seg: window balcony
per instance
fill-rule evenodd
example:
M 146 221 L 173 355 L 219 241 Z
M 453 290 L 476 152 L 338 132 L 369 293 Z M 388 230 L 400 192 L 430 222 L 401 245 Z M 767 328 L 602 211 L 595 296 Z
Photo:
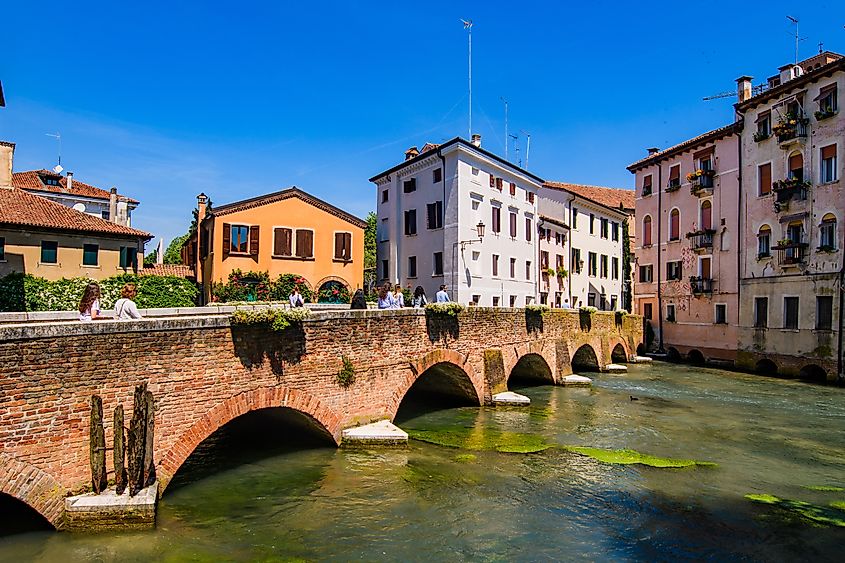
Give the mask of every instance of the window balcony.
M 803 201 L 807 199 L 807 189 L 811 186 L 810 182 L 795 178 L 776 181 L 772 185 L 772 191 L 775 199 L 774 204 L 775 212 L 780 212 L 788 210 L 790 201 Z
M 690 279 L 690 283 L 691 291 L 694 296 L 699 296 L 713 293 L 713 279 L 708 277 L 692 276 Z
M 790 239 L 779 240 L 777 245 L 772 246 L 772 250 L 778 251 L 778 262 L 781 267 L 796 267 L 805 263 L 806 258 L 808 243 L 802 242 L 795 242 Z
M 690 193 L 695 196 L 701 197 L 702 196 L 712 194 L 715 185 L 714 178 L 715 174 L 715 170 L 696 170 L 696 171 L 687 175 L 687 178 L 690 182 Z
M 713 229 L 702 229 L 697 231 L 687 233 L 686 238 L 690 240 L 691 249 L 695 252 L 701 253 L 705 251 L 712 250 L 713 246 L 713 238 L 716 231 Z
M 665 191 L 668 193 L 677 191 L 681 188 L 681 183 L 680 178 L 676 178 L 669 180 Z
M 773 126 L 773 131 L 777 138 L 779 144 L 783 147 L 790 145 L 796 142 L 800 142 L 806 139 L 808 130 L 807 126 L 809 120 L 805 118 L 798 118 L 790 113 Z

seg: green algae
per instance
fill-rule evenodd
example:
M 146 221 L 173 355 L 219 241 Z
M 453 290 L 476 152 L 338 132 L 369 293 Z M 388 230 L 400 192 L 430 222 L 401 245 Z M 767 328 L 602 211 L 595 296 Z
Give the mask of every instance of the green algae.
M 768 494 L 748 494 L 744 497 L 753 502 L 774 506 L 787 512 L 805 519 L 811 522 L 830 526 L 845 527 L 845 517 L 841 514 L 840 510 L 845 510 L 845 502 L 841 503 L 843 506 L 834 506 L 830 507 L 815 505 L 806 502 L 788 499 L 785 499 Z
M 481 430 L 467 429 L 435 430 L 409 430 L 408 434 L 411 439 L 446 447 L 464 449 L 474 451 L 495 451 L 505 453 L 536 453 L 554 447 L 539 436 L 514 432 L 502 431 L 486 428 Z
M 827 486 L 821 485 L 823 486 L 803 486 L 803 488 L 814 491 L 829 492 L 841 492 L 845 491 L 845 488 L 836 486 Z
M 628 449 L 616 450 L 610 450 L 590 447 L 570 446 L 565 446 L 564 450 L 593 458 L 603 463 L 627 465 L 632 464 L 639 464 L 659 468 L 682 468 L 698 466 L 716 466 L 717 464 L 710 462 L 706 462 L 687 459 L 662 458 Z
M 834 501 L 830 503 L 830 506 L 837 509 L 845 511 L 845 501 Z
M 471 463 L 476 461 L 477 457 L 475 454 L 459 454 L 454 457 L 455 462 L 466 463 Z

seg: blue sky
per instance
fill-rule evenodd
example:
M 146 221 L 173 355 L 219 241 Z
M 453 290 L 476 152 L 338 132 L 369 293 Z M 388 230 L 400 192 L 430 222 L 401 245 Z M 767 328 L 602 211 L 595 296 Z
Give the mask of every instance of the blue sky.
M 133 225 L 169 239 L 186 231 L 197 193 L 206 192 L 217 205 L 294 185 L 363 217 L 375 204 L 375 189 L 366 179 L 399 162 L 406 147 L 467 135 L 467 37 L 458 18 L 473 19 L 473 129 L 482 135 L 485 149 L 504 153 L 504 114 L 501 96 L 509 100 L 511 132 L 531 133 L 529 170 L 547 179 L 623 187 L 634 184 L 625 166 L 645 154 L 645 146 L 667 146 L 732 121 L 732 98 L 703 102 L 701 97 L 734 89 L 734 78 L 747 73 L 760 82 L 794 57 L 788 14 L 801 18 L 801 58 L 813 55 L 822 40 L 826 49 L 845 53 L 845 3 L 840 1 L 798 2 L 581 3 L 569 6 L 562 2 L 423 2 L 219 3 L 217 2 L 14 2 L 4 7 L 4 54 L 0 59 L 0 74 L 8 105 L 0 111 L 0 139 L 17 142 L 15 170 L 52 167 L 56 162 L 57 142 L 45 133 L 60 131 L 63 139 L 62 164 L 81 180 L 108 189 L 111 185 L 141 201 Z M 526 136 L 519 134 L 523 158 Z

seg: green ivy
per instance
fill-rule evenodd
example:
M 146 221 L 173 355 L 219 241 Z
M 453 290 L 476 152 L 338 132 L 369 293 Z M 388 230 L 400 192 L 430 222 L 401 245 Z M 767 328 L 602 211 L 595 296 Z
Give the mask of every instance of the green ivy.
M 355 380 L 355 370 L 351 360 L 345 356 L 341 356 L 342 362 L 342 366 L 335 378 L 337 384 L 345 389 L 351 386 Z
M 460 312 L 465 308 L 462 305 L 456 302 L 448 302 L 444 303 L 430 303 L 425 306 L 426 313 L 432 314 L 445 315 L 453 317 L 457 317 Z
M 268 325 L 275 331 L 282 331 L 290 327 L 295 323 L 300 323 L 310 315 L 310 310 L 303 307 L 289 309 L 275 308 L 267 308 L 254 310 L 250 309 L 241 309 L 234 311 L 230 319 L 233 325 L 250 325 L 255 324 L 264 325 Z

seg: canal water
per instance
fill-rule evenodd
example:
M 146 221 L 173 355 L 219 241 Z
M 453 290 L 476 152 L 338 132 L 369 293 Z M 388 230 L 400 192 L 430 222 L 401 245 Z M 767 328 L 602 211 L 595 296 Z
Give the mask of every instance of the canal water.
M 845 518 L 845 510 L 830 506 L 844 500 L 845 468 L 845 390 L 690 366 L 657 364 L 631 367 L 627 376 L 596 374 L 593 388 L 527 387 L 519 390 L 532 398 L 531 408 L 458 408 L 433 412 L 404 407 L 399 424 L 421 439 L 400 450 L 338 450 L 313 442 L 291 441 L 300 431 L 258 416 L 227 427 L 201 446 L 178 475 L 160 503 L 156 530 L 138 533 L 79 535 L 41 531 L 0 536 L 0 561 L 281 561 L 292 560 L 423 561 L 698 560 L 843 560 L 845 528 L 829 524 Z M 634 450 L 655 456 L 711 462 L 718 465 L 674 468 L 611 464 L 565 449 L 565 445 Z M 748 494 L 784 498 L 775 505 L 751 501 Z

